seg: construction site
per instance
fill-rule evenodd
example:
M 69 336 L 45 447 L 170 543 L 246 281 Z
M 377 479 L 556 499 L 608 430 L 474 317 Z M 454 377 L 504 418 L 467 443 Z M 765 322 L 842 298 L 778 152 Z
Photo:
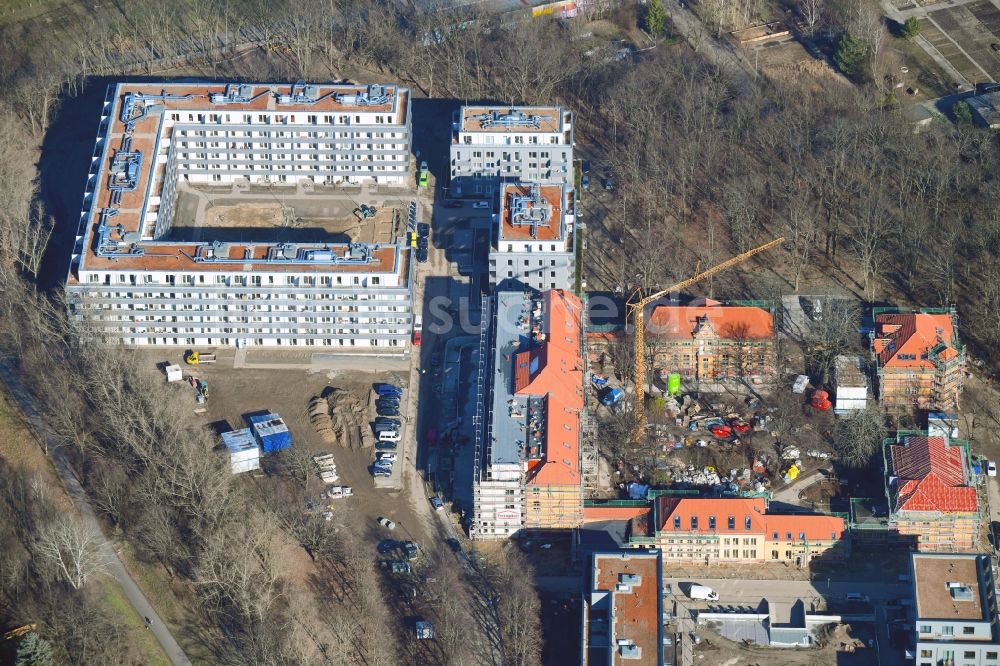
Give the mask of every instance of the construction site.
M 222 188 L 188 185 L 179 187 L 177 209 L 174 220 L 163 238 L 176 241 L 241 242 L 269 238 L 285 242 L 393 244 L 403 237 L 406 230 L 407 203 L 400 200 L 365 196 L 362 204 L 348 192 L 322 186 L 312 187 L 305 193 L 294 187 L 252 186 Z

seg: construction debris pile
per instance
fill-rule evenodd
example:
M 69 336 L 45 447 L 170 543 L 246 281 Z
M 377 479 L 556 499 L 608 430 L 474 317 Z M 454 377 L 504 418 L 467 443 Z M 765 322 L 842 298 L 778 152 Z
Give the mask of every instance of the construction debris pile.
M 366 409 L 352 392 L 327 388 L 322 395 L 310 398 L 308 412 L 311 423 L 324 443 L 331 444 L 339 444 L 345 448 L 354 449 L 374 447 L 375 440 L 368 428 L 361 426 L 367 422 Z

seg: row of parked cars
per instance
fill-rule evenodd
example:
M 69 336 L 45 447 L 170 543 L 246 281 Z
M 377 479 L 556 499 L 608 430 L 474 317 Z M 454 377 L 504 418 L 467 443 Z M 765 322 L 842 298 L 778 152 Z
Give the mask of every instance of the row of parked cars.
M 388 477 L 392 475 L 392 468 L 397 459 L 396 451 L 398 443 L 401 439 L 400 405 L 403 394 L 403 388 L 389 384 L 376 384 L 375 389 L 376 393 L 374 430 L 376 437 L 376 458 L 372 467 L 372 474 L 376 477 Z

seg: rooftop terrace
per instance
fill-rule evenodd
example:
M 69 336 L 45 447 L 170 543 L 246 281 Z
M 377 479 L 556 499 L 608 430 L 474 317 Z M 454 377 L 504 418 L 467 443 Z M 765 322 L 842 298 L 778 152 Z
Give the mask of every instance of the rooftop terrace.
M 954 555 L 916 554 L 912 554 L 918 619 L 948 619 L 990 621 L 982 595 L 979 573 L 979 555 Z
M 504 241 L 546 241 L 561 240 L 565 238 L 565 228 L 563 204 L 565 193 L 562 185 L 510 184 L 505 184 L 501 192 L 500 229 L 499 238 Z
M 160 160 L 162 150 L 172 141 L 172 125 L 163 119 L 168 111 L 182 111 L 193 117 L 179 120 L 204 125 L 217 122 L 211 114 L 259 112 L 267 117 L 252 119 L 263 126 L 276 124 L 294 129 L 295 117 L 284 113 L 306 112 L 325 113 L 388 113 L 392 124 L 405 124 L 408 107 L 408 90 L 392 86 L 258 84 L 122 83 L 109 90 L 103 136 L 93 156 L 96 163 L 94 195 L 80 219 L 83 236 L 79 266 L 87 270 L 219 270 L 219 260 L 207 261 L 203 254 L 206 246 L 181 239 L 163 244 L 153 239 L 152 224 L 144 222 L 147 206 L 153 211 L 162 192 L 166 167 Z M 281 262 L 270 262 L 279 244 L 265 231 L 255 241 L 228 247 L 225 259 L 231 270 L 262 270 L 319 272 L 364 270 L 355 262 L 336 260 L 337 249 L 329 245 L 298 246 L 302 253 L 289 254 L 282 250 Z M 399 255 L 394 248 L 372 246 L 367 267 L 374 272 L 393 272 L 399 265 Z M 345 244 L 343 257 L 351 252 Z M 79 278 L 71 274 L 70 282 Z
M 562 116 L 563 112 L 560 107 L 507 107 L 463 106 L 461 110 L 460 127 L 461 131 L 472 132 L 519 133 L 531 132 L 544 133 L 557 133 L 563 130 Z

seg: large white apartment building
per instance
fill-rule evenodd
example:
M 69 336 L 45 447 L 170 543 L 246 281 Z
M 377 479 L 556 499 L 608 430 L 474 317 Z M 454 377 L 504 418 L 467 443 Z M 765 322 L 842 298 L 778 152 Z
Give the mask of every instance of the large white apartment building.
M 911 569 L 915 600 L 915 666 L 997 666 L 1000 662 L 1000 615 L 997 610 L 996 589 L 990 557 L 986 555 L 913 553 L 911 557 Z
M 251 228 L 237 243 L 202 239 L 204 219 L 185 220 L 196 228 L 189 239 L 170 232 L 177 214 L 178 192 L 188 185 L 269 186 L 275 200 L 304 183 L 308 189 L 342 183 L 404 183 L 408 177 L 411 134 L 409 91 L 391 86 L 123 83 L 110 87 L 104 105 L 67 282 L 71 316 L 79 325 L 106 339 L 132 345 L 316 346 L 383 352 L 403 352 L 412 328 L 412 268 L 408 249 L 392 237 L 373 242 L 350 242 L 339 236 L 305 242 L 279 241 L 274 228 Z
M 521 181 L 564 184 L 572 188 L 574 182 L 573 157 L 574 134 L 572 113 L 558 106 L 529 107 L 462 106 L 453 118 L 450 157 L 450 189 L 453 196 L 492 195 L 501 183 Z
M 575 202 L 571 191 L 562 185 L 518 183 L 504 183 L 500 191 L 500 209 L 494 224 L 494 236 L 489 255 L 491 285 L 513 289 L 527 287 L 540 291 L 573 287 L 575 272 L 574 238 Z

